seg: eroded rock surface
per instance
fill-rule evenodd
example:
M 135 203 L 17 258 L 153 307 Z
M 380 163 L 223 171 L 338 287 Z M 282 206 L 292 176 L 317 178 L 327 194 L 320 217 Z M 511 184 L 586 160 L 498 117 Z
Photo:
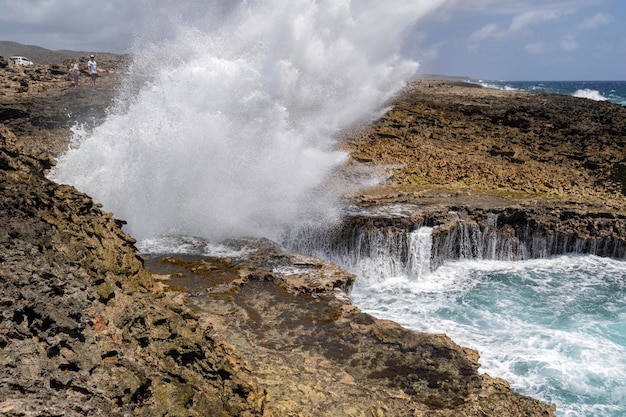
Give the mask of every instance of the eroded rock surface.
M 239 241 L 231 244 L 251 246 L 255 251 L 245 259 L 218 259 L 149 261 L 157 280 L 146 271 L 130 237 L 121 232 L 121 223 L 99 209 L 88 196 L 46 180 L 44 173 L 68 143 L 70 128 L 77 119 L 96 124 L 105 114 L 123 67 L 121 59 L 118 68 L 100 78 L 101 89 L 73 88 L 62 67 L 0 68 L 6 88 L 0 98 L 0 171 L 0 277 L 4 289 L 0 301 L 0 413 L 7 415 L 115 415 L 414 416 L 554 416 L 554 407 L 512 392 L 505 381 L 480 374 L 477 353 L 458 346 L 445 336 L 414 333 L 390 322 L 377 320 L 353 307 L 345 295 L 354 277 L 319 259 L 284 253 L 269 242 Z M 551 100 L 551 96 L 521 96 L 449 84 L 420 84 L 378 123 L 345 141 L 356 165 L 387 169 L 390 176 L 386 184 L 360 192 L 352 201 L 364 208 L 389 204 L 412 204 L 444 222 L 451 208 L 477 213 L 491 208 L 566 207 L 562 212 L 578 210 L 582 219 L 593 209 L 622 220 L 621 141 L 624 137 L 623 110 L 598 102 L 589 107 L 580 101 Z M 576 125 L 559 116 L 572 110 L 584 123 Z M 598 229 L 609 230 L 608 222 L 598 221 Z
M 69 73 L 70 59 L 66 59 L 63 64 L 25 66 L 8 64 L 0 70 L 0 122 L 10 128 L 19 139 L 18 146 L 32 154 L 45 153 L 56 157 L 67 149 L 72 127 L 81 124 L 85 130 L 92 128 L 101 122 L 105 116 L 116 90 L 128 68 L 128 56 L 104 54 L 97 56 L 99 75 L 96 88 L 92 89 L 90 79 L 86 71 L 87 55 L 78 59 L 81 70 L 79 87 L 75 89 Z
M 150 260 L 147 267 L 159 272 L 160 279 L 173 288 L 186 288 L 192 305 L 203 321 L 209 323 L 248 364 L 266 393 L 265 415 L 286 416 L 552 416 L 555 408 L 512 392 L 506 381 L 479 374 L 478 353 L 458 346 L 446 336 L 409 331 L 395 323 L 376 319 L 353 306 L 343 290 L 351 286 L 355 277 L 326 262 L 313 258 L 285 253 L 269 242 L 246 241 L 233 243 L 254 252 L 243 259 L 213 258 L 184 261 L 172 258 Z
M 0 414 L 4 416 L 118 416 L 134 415 L 157 416 L 261 415 L 265 394 L 239 359 L 208 325 L 201 323 L 182 301 L 154 287 L 136 252 L 133 239 L 120 230 L 121 224 L 99 208 L 89 197 L 68 186 L 58 185 L 46 179 L 43 174 L 52 161 L 21 153 L 15 145 L 17 139 L 5 126 L 0 124 L 0 308 Z
M 560 95 L 486 89 L 464 83 L 423 80 L 411 84 L 397 99 L 392 110 L 375 123 L 348 136 L 344 145 L 352 156 L 350 167 L 355 176 L 369 169 L 384 180 L 379 185 L 359 190 L 351 201 L 361 210 L 381 213 L 388 207 L 402 207 L 403 215 L 354 215 L 336 240 L 345 241 L 345 235 L 357 229 L 392 228 L 405 233 L 423 225 L 437 226 L 434 234 L 460 233 L 473 223 L 484 233 L 492 233 L 509 240 L 505 244 L 514 246 L 512 258 L 544 257 L 553 254 L 576 252 L 624 258 L 626 254 L 626 205 L 624 167 L 626 160 L 626 108 L 620 105 Z M 527 246 L 528 253 L 519 253 L 521 244 Z
M 440 195 L 442 201 L 458 195 L 470 205 L 489 204 L 489 198 L 504 198 L 511 204 L 519 202 L 553 202 L 560 205 L 605 206 L 619 210 L 624 210 L 626 123 L 626 107 L 606 102 L 596 102 L 571 96 L 486 89 L 467 84 L 435 81 L 420 81 L 412 84 L 398 98 L 392 110 L 371 126 L 349 137 L 345 145 L 356 165 L 387 166 L 388 178 L 382 190 L 373 188 L 357 197 L 362 202 L 425 202 Z
M 5 126 L 0 127 L 0 184 L 2 191 L 0 226 L 2 296 L 0 322 L 0 410 L 6 416 L 54 415 L 77 416 L 145 415 L 316 416 L 414 415 L 418 416 L 553 415 L 553 408 L 512 392 L 505 381 L 478 374 L 477 353 L 457 346 L 446 336 L 413 333 L 394 323 L 374 319 L 351 305 L 345 294 L 355 278 L 326 262 L 305 256 L 284 253 L 270 243 L 246 241 L 231 244 L 252 246 L 255 251 L 243 261 L 215 260 L 170 263 L 205 279 L 192 293 L 170 291 L 178 287 L 152 282 L 133 246 L 134 241 L 120 230 L 120 223 L 104 212 L 88 197 L 69 187 L 50 182 L 42 174 L 52 161 L 23 154 L 14 146 L 16 139 Z M 179 277 L 178 286 L 195 287 Z

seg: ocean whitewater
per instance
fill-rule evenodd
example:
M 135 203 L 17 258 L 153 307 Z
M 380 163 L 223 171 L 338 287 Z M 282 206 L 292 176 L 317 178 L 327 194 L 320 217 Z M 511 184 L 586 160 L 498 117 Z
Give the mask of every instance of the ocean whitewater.
M 515 390 L 549 403 L 557 404 L 557 415 L 571 417 L 617 417 L 626 414 L 626 261 L 576 254 L 521 261 L 478 259 L 447 260 L 432 272 L 429 267 L 430 261 L 431 229 L 425 228 L 412 233 L 411 246 L 412 263 L 398 269 L 399 260 L 388 257 L 355 260 L 338 257 L 335 261 L 359 276 L 351 296 L 356 305 L 375 316 L 392 320 L 414 330 L 447 334 L 460 345 L 471 347 L 480 353 L 483 372 L 506 379 Z
M 598 101 L 606 101 L 626 106 L 626 81 L 494 81 L 470 80 L 469 82 L 474 83 L 489 88 L 493 88 L 505 90 L 513 90 L 539 92 L 568 95 Z
M 387 101 L 416 72 L 417 63 L 400 58 L 401 33 L 426 15 L 437 2 L 395 1 L 376 6 L 373 2 L 356 2 L 352 9 L 343 2 L 266 1 L 213 14 L 198 14 L 199 2 L 180 3 L 170 16 L 182 16 L 184 24 L 176 19 L 160 23 L 164 38 L 153 39 L 154 33 L 146 30 L 136 44 L 130 75 L 108 119 L 89 133 L 77 127 L 70 150 L 60 159 L 52 176 L 57 182 L 72 184 L 128 223 L 127 231 L 139 240 L 144 253 L 164 252 L 162 236 L 199 236 L 214 243 L 231 236 L 254 235 L 280 241 L 283 230 L 339 217 L 338 193 L 319 194 L 319 188 L 347 158 L 334 148 L 336 138 L 356 123 L 368 122 L 383 113 Z M 471 259 L 447 261 L 434 270 L 430 266 L 429 229 L 422 229 L 412 237 L 412 264 L 400 267 L 392 258 L 350 260 L 337 256 L 331 259 L 359 277 L 351 296 L 356 305 L 378 317 L 390 319 L 416 330 L 448 334 L 455 342 L 480 352 L 483 372 L 509 380 L 515 390 L 558 405 L 557 414 L 562 417 L 617 417 L 626 415 L 626 261 L 576 255 L 522 261 Z M 626 83 L 489 83 L 489 87 L 551 92 L 611 101 L 624 105 Z M 171 253 L 185 253 L 193 247 L 168 247 Z M 223 257 L 229 250 L 217 245 Z

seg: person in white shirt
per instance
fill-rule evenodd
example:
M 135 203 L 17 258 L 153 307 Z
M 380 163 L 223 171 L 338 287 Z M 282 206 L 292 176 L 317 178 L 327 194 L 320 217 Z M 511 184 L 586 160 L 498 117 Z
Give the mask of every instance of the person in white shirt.
M 95 60 L 95 57 L 92 53 L 88 62 L 88 71 L 91 77 L 92 81 L 92 86 L 95 87 L 96 83 L 96 78 L 98 74 L 97 69 L 97 64 Z

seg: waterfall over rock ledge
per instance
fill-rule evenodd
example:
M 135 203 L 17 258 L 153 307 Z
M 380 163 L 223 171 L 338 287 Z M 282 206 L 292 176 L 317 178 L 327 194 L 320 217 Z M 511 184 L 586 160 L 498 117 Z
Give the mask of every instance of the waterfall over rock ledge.
M 626 218 L 612 213 L 573 211 L 551 208 L 525 209 L 508 208 L 500 210 L 466 209 L 446 208 L 432 211 L 378 212 L 374 213 L 363 211 L 350 213 L 341 225 L 328 229 L 311 229 L 300 231 L 286 240 L 286 245 L 294 250 L 333 260 L 349 270 L 366 261 L 369 270 L 378 271 L 387 276 L 405 275 L 418 276 L 423 273 L 424 267 L 434 270 L 446 260 L 459 259 L 476 259 L 512 261 L 542 258 L 564 254 L 589 254 L 603 257 L 626 258 L 626 243 L 623 237 L 626 229 Z M 430 242 L 423 242 L 430 237 Z

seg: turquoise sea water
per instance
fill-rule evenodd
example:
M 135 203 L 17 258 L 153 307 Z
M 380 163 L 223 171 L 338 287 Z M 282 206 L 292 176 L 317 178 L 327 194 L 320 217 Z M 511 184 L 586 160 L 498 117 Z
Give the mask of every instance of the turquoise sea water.
M 481 372 L 506 379 L 516 391 L 557 405 L 557 415 L 564 417 L 621 417 L 626 415 L 626 261 L 586 255 L 569 255 L 544 259 L 521 261 L 460 260 L 447 262 L 432 272 L 414 268 L 399 274 L 394 266 L 385 267 L 385 260 L 363 259 L 349 267 L 360 276 L 351 295 L 355 305 L 377 317 L 393 320 L 413 330 L 447 334 L 457 343 L 477 350 L 481 356 Z M 415 264 L 428 262 L 428 246 L 415 246 Z
M 608 101 L 626 106 L 626 81 L 486 81 L 480 80 L 471 82 L 490 88 L 511 90 L 532 91 L 568 95 L 600 101 Z
M 379 255 L 363 257 L 352 254 L 334 254 L 329 259 L 359 276 L 350 297 L 355 305 L 374 316 L 395 321 L 410 329 L 431 333 L 445 333 L 459 345 L 472 348 L 480 354 L 481 372 L 506 379 L 517 392 L 557 405 L 557 417 L 622 417 L 626 415 L 626 261 L 587 255 L 575 254 L 523 261 L 499 261 L 479 259 L 447 261 L 433 271 L 430 267 L 431 228 L 423 228 L 412 233 L 409 260 L 403 268 L 398 259 L 382 250 Z M 140 241 L 139 248 L 145 254 L 190 254 L 203 256 L 236 257 L 246 256 L 250 252 L 213 244 L 199 238 L 159 238 Z

